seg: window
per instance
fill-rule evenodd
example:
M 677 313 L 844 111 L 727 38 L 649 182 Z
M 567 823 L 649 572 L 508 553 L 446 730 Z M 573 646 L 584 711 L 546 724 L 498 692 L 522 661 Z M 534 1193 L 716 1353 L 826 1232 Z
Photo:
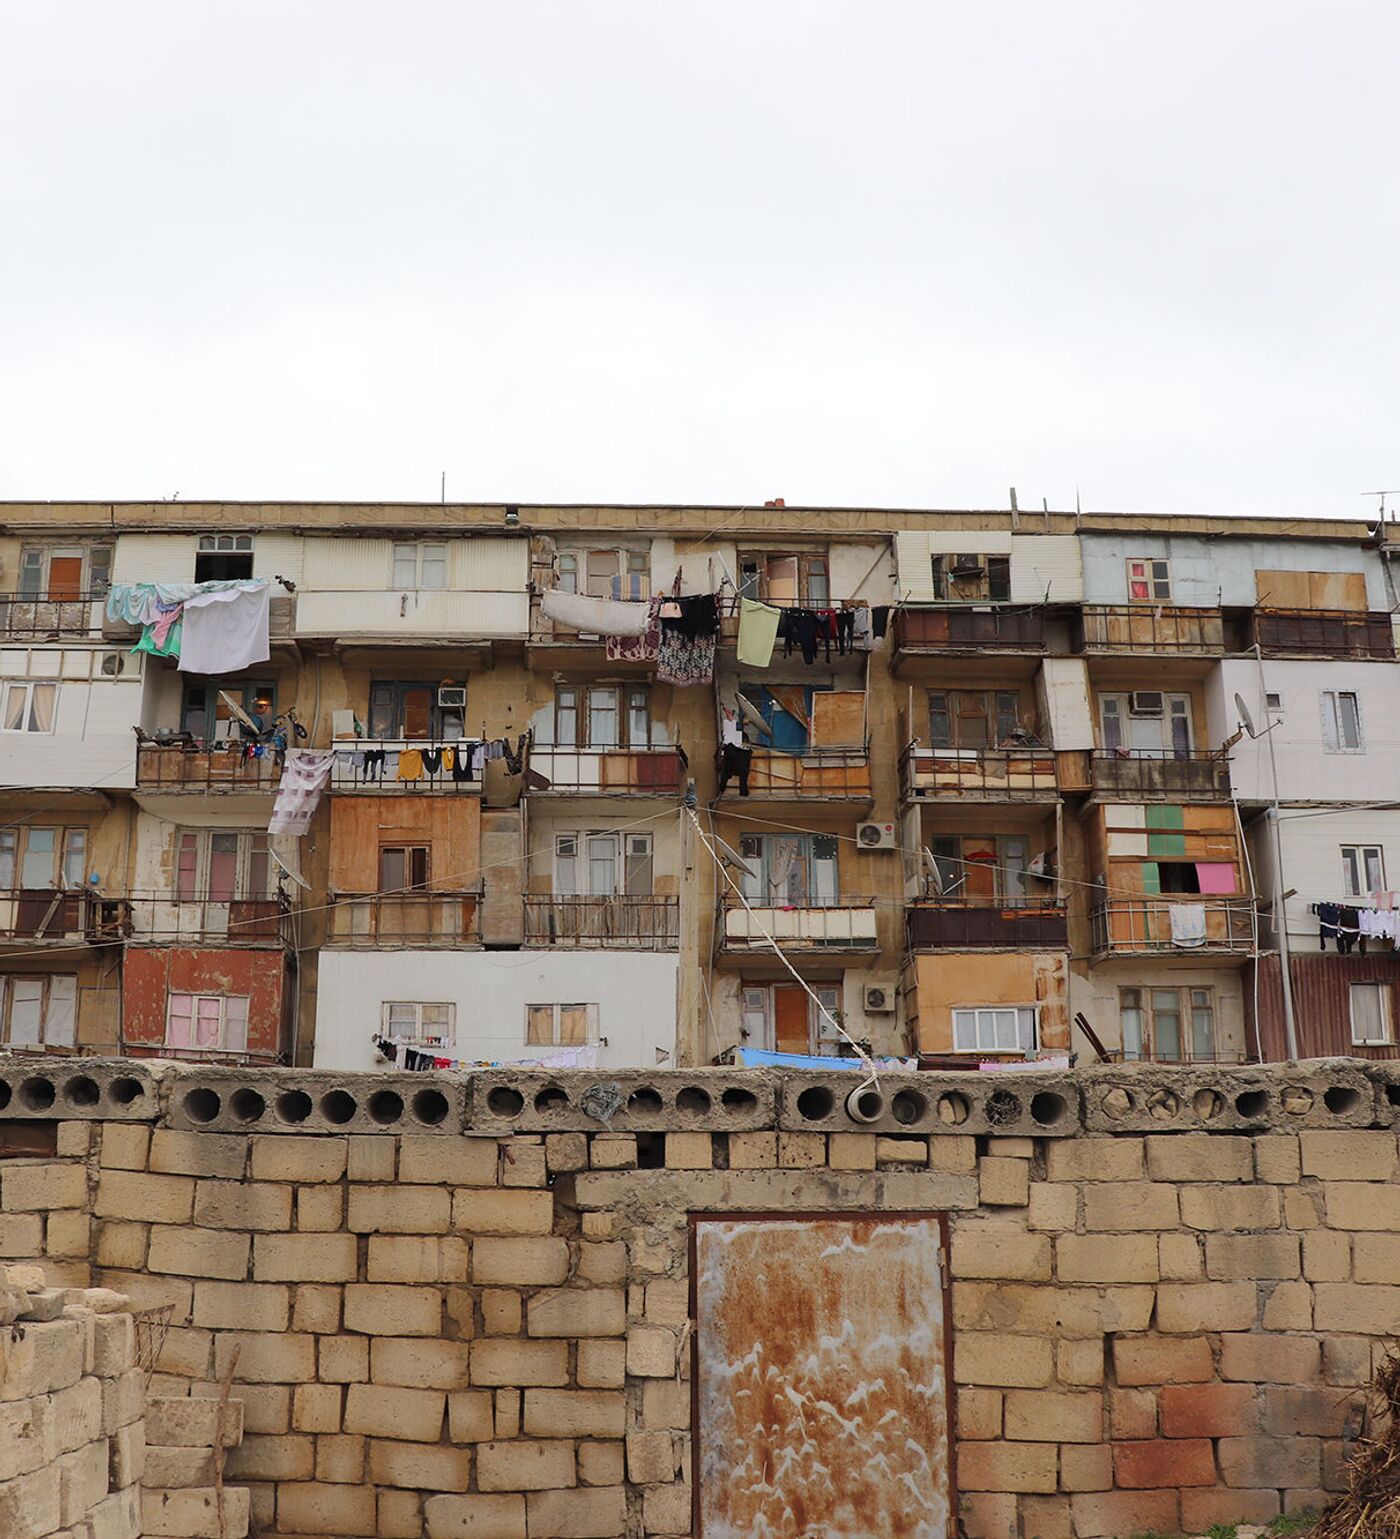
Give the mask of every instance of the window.
M 958 902 L 995 903 L 1012 907 L 1028 901 L 1029 841 L 1024 835 L 939 835 L 932 838 L 929 848 L 938 877 L 934 885 L 936 893 Z
M 446 1002 L 389 1001 L 382 1005 L 382 1024 L 385 1035 L 398 1041 L 431 1046 L 452 1046 L 455 1041 L 455 1003 Z
M 1323 691 L 1320 696 L 1324 747 L 1327 752 L 1362 752 L 1363 746 L 1358 694 L 1352 691 Z
M 649 689 L 645 686 L 612 684 L 591 686 L 561 685 L 556 687 L 553 711 L 552 746 L 600 749 L 642 749 L 667 745 L 668 735 L 665 724 L 651 721 Z
M 1265 692 L 1265 708 L 1268 715 L 1273 716 L 1282 716 L 1284 708 L 1282 694 L 1278 692 Z
M 168 996 L 166 1047 L 202 1050 L 246 1051 L 249 996 L 181 993 L 172 992 Z
M 104 593 L 110 584 L 111 546 L 76 547 L 29 547 L 21 552 L 18 579 L 18 598 L 55 602 L 78 599 L 88 593 Z
M 0 975 L 0 1043 L 13 1047 L 74 1046 L 77 988 L 76 974 L 27 975 Z
M 1127 562 L 1128 593 L 1131 601 L 1143 601 L 1169 602 L 1171 598 L 1170 568 L 1167 559 L 1131 558 Z
M 949 602 L 1007 602 L 1011 597 L 1010 558 L 1006 555 L 959 553 L 931 556 L 931 584 L 935 600 Z
M 17 682 L 0 683 L 0 689 L 3 693 L 3 702 L 0 706 L 0 728 L 7 732 L 50 733 L 54 731 L 58 690 L 57 683 Z
M 1150 988 L 1132 987 L 1119 990 L 1120 1026 L 1124 1059 L 1132 1060 L 1185 1061 L 1210 1061 L 1217 1057 L 1212 990 L 1205 988 Z
M 245 580 L 253 577 L 253 536 L 246 534 L 200 535 L 198 542 L 195 563 L 195 582 L 221 580 Z
M 256 900 L 269 898 L 270 864 L 267 833 L 259 831 L 230 831 L 188 830 L 178 834 L 176 853 L 176 896 L 179 901 L 231 902 L 237 900 Z
M 392 550 L 392 575 L 391 586 L 395 589 L 409 589 L 440 590 L 448 586 L 448 547 L 443 542 L 394 542 Z
M 930 744 L 933 748 L 980 750 L 1014 741 L 1021 735 L 1018 714 L 1018 697 L 1015 691 L 929 691 Z
M 826 907 L 839 905 L 838 862 L 838 840 L 830 835 L 757 834 L 741 837 L 740 853 L 747 869 L 741 877 L 743 895 L 751 902 L 766 906 Z
M 830 563 L 825 554 L 768 553 L 740 553 L 738 560 L 738 591 L 741 596 L 763 601 L 780 607 L 798 605 L 825 607 L 831 604 Z
M 612 548 L 560 552 L 555 560 L 556 585 L 561 591 L 586 594 L 591 597 L 628 600 L 642 600 L 650 597 L 650 557 L 647 551 Z
M 1386 889 L 1382 847 L 1343 845 L 1341 848 L 1344 896 L 1360 898 Z
M 425 845 L 397 846 L 380 846 L 379 857 L 379 892 L 387 893 L 426 889 L 429 880 L 430 860 L 430 847 Z
M 465 737 L 465 705 L 440 703 L 439 685 L 425 682 L 375 681 L 370 686 L 368 736 L 380 740 L 414 740 L 455 742 Z M 462 699 L 454 694 L 450 699 Z
M 593 1004 L 532 1004 L 526 1006 L 526 1046 L 580 1046 L 597 1040 L 597 1006 Z
M 86 829 L 36 825 L 0 830 L 0 891 L 82 887 L 86 879 Z
M 202 742 L 220 742 L 248 736 L 247 730 L 237 720 L 224 695 L 236 702 L 244 712 L 265 730 L 270 726 L 276 714 L 277 686 L 273 680 L 240 681 L 195 677 L 186 679 L 183 685 L 180 728 Z
M 1037 1007 L 988 1007 L 953 1009 L 954 1052 L 1032 1053 L 1037 1048 Z
M 554 891 L 557 896 L 648 896 L 652 895 L 653 867 L 651 834 L 603 832 L 558 833 L 555 839 Z
M 1392 1011 L 1391 985 L 1387 983 L 1352 983 L 1349 988 L 1351 1039 L 1353 1045 L 1384 1045 L 1390 1043 Z
M 1131 692 L 1100 695 L 1100 737 L 1103 752 L 1137 758 L 1186 758 L 1194 748 L 1190 695 L 1143 690 Z

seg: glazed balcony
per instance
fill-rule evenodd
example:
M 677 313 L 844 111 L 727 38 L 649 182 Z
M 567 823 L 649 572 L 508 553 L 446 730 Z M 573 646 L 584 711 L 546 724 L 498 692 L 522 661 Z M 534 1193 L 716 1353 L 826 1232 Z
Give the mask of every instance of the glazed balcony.
M 1254 610 L 1249 643 L 1258 645 L 1264 656 L 1280 658 L 1295 657 L 1344 658 L 1394 660 L 1396 654 L 1392 617 L 1385 612 L 1261 609 Z
M 275 793 L 281 780 L 281 767 L 275 754 L 269 749 L 259 758 L 247 758 L 242 741 L 206 746 L 187 733 L 172 733 L 155 742 L 138 731 L 137 771 L 136 782 L 138 789 L 198 793 Z
M 675 950 L 679 942 L 679 899 L 675 896 L 565 896 L 527 895 L 525 902 L 525 945 L 584 949 Z
M 992 900 L 962 900 L 931 898 L 915 902 L 906 911 L 908 942 L 911 951 L 1021 950 L 1032 949 L 1066 950 L 1068 946 L 1066 908 L 1062 902 L 1030 900 L 1009 904 Z
M 674 747 L 585 749 L 553 746 L 534 747 L 530 750 L 529 769 L 549 782 L 544 787 L 532 782 L 530 795 L 678 796 L 683 782 L 681 762 Z
M 1225 625 L 1221 609 L 1140 603 L 1131 605 L 1086 605 L 1082 611 L 1075 632 L 1076 650 L 1088 653 L 1165 654 L 1219 656 L 1225 652 Z
M 1120 752 L 1093 754 L 1091 762 L 1092 790 L 1097 795 L 1136 800 L 1229 800 L 1231 793 L 1229 761 L 1215 752 L 1163 750 L 1159 752 L 1125 750 Z
M 288 631 L 295 641 L 331 640 L 338 645 L 439 645 L 448 638 L 457 643 L 489 645 L 495 639 L 525 639 L 531 604 L 525 589 L 474 589 L 331 589 L 300 586 L 296 595 L 294 611 L 288 617 Z
M 226 900 L 179 898 L 155 894 L 137 894 L 128 899 L 129 937 L 135 943 L 152 943 L 166 945 L 291 947 L 295 944 L 291 910 L 284 901 L 275 897 Z
M 1188 960 L 1205 955 L 1236 955 L 1242 957 L 1252 954 L 1256 945 L 1256 910 L 1253 898 L 1183 895 L 1176 897 L 1115 898 L 1099 904 L 1091 913 L 1093 951 L 1096 957 L 1150 954 Z M 1179 931 L 1173 920 L 1173 913 L 1198 907 L 1204 915 L 1204 935 L 1197 939 L 1188 928 Z
M 905 801 L 945 799 L 968 802 L 1054 801 L 1059 793 L 1056 755 L 1052 749 L 1037 747 L 990 749 L 933 748 L 914 743 L 903 752 L 901 783 Z
M 327 942 L 329 946 L 398 949 L 428 949 L 474 947 L 480 944 L 479 911 L 481 890 L 427 890 L 387 894 L 332 894 L 328 915 Z
M 872 900 L 834 900 L 802 906 L 773 906 L 747 905 L 735 896 L 723 899 L 718 949 L 722 955 L 775 959 L 770 935 L 787 955 L 875 956 L 878 952 L 877 922 Z
M 380 739 L 367 738 L 333 743 L 335 751 L 329 787 L 335 793 L 355 793 L 419 795 L 437 792 L 480 795 L 483 781 L 479 763 L 475 775 L 460 780 L 453 770 L 445 768 L 440 761 L 436 770 L 408 780 L 400 778 L 399 756 L 406 751 L 431 752 L 450 747 L 455 751 L 457 744 L 446 744 L 440 739 L 412 738 Z
M 942 607 L 901 608 L 894 617 L 894 647 L 897 654 L 920 655 L 989 651 L 1041 653 L 1046 649 L 1044 615 L 1038 610 L 1019 607 Z

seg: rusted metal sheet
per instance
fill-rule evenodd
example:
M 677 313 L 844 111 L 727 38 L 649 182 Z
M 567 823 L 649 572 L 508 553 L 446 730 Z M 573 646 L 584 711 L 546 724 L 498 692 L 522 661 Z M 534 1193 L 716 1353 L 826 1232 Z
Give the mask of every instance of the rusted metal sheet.
M 934 1215 L 697 1218 L 695 1225 L 696 1376 L 699 1532 L 707 1539 L 943 1539 L 950 1529 L 945 1311 L 940 1266 L 940 1223 Z
M 1370 955 L 1329 953 L 1294 955 L 1290 972 L 1299 1050 L 1301 1058 L 1348 1056 L 1376 1059 L 1400 1059 L 1400 985 L 1393 952 L 1373 950 Z M 1286 1032 L 1283 1013 L 1280 962 L 1277 953 L 1261 957 L 1258 970 L 1257 1011 L 1264 1060 L 1281 1060 L 1287 1057 Z M 1391 986 L 1391 1043 L 1369 1047 L 1352 1043 L 1349 988 L 1352 983 L 1383 983 Z M 1246 989 L 1253 989 L 1253 978 L 1246 976 Z

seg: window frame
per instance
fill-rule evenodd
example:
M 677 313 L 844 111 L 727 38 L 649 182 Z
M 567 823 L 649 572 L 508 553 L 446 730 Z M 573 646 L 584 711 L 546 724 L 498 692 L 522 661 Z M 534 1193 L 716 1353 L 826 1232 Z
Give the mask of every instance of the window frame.
M 529 1002 L 525 1003 L 524 1046 L 561 1049 L 594 1045 L 600 1041 L 599 1007 L 596 1002 L 563 1001 L 559 1002 Z M 566 1039 L 563 1035 L 564 1011 L 572 1012 L 583 1011 L 583 1035 L 579 1038 Z M 550 1012 L 551 1034 L 547 1040 L 534 1034 L 536 1022 L 544 1012 Z
M 1348 1014 L 1351 1045 L 1373 1047 L 1390 1046 L 1393 1041 L 1393 992 L 1391 983 L 1383 980 L 1360 980 L 1348 984 Z M 1380 1022 L 1383 1035 L 1378 1037 L 1362 1037 L 1357 1034 L 1356 994 L 1358 990 L 1375 991 L 1380 1005 Z
M 251 995 L 185 990 L 167 990 L 163 1046 L 177 1052 L 218 1052 L 247 1053 Z M 184 999 L 190 1000 L 189 1024 L 190 1040 L 184 1044 L 171 1039 L 172 1023 L 176 1017 L 175 1002 Z M 197 1041 L 201 1021 L 208 1018 L 201 1011 L 201 1005 L 217 1001 L 217 1042 L 211 1045 Z M 229 1040 L 229 1027 L 241 1017 L 242 1032 L 241 1045 Z M 231 1004 L 242 1008 L 230 1011 Z
M 981 605 L 1011 603 L 1012 597 L 1011 554 L 1007 552 L 944 551 L 930 553 L 930 586 L 934 602 L 954 604 L 976 604 Z M 978 564 L 975 569 L 960 574 L 953 563 L 973 556 Z
M 1218 1012 L 1214 987 L 1195 984 L 1140 984 L 1120 986 L 1118 990 L 1120 1049 L 1125 1060 L 1137 1062 L 1157 1062 L 1177 1064 L 1219 1061 Z M 1177 1024 L 1177 1057 L 1163 1057 L 1160 1051 L 1161 1032 L 1158 1025 L 1159 1018 L 1173 1018 Z M 1125 1016 L 1130 1009 L 1140 1016 L 1137 1053 L 1130 1060 Z M 1203 1052 L 1198 1037 L 1198 1015 L 1203 1013 L 1208 1017 L 1209 1052 Z M 1159 1006 L 1158 995 L 1175 995 L 1175 1011 Z M 1129 995 L 1137 996 L 1136 1003 L 1128 1004 Z
M 627 601 L 645 601 L 651 597 L 651 561 L 649 549 L 637 549 L 624 545 L 571 546 L 555 552 L 553 563 L 554 585 L 559 591 L 607 599 Z M 589 573 L 590 557 L 612 556 L 616 558 L 616 571 L 609 575 Z M 607 592 L 593 592 L 595 586 L 609 588 Z
M 740 550 L 736 555 L 737 595 L 781 607 L 806 607 L 821 609 L 832 607 L 830 550 L 808 551 L 781 548 L 770 550 Z M 790 599 L 772 596 L 771 590 L 774 579 L 772 563 L 795 561 L 795 596 Z
M 259 829 L 202 828 L 181 826 L 175 832 L 174 892 L 176 903 L 222 903 L 267 901 L 275 897 L 274 861 L 271 850 L 270 835 Z M 210 890 L 213 871 L 214 839 L 231 836 L 236 838 L 234 891 L 230 897 L 215 897 Z M 186 894 L 181 891 L 185 865 L 186 841 L 193 841 L 193 892 Z M 259 855 L 263 869 L 263 891 L 255 890 L 255 876 Z
M 55 679 L 31 679 L 17 680 L 0 680 L 0 733 L 11 736 L 30 735 L 54 736 L 58 728 L 58 706 L 60 698 L 60 681 Z M 46 691 L 50 704 L 49 709 L 50 725 L 46 728 L 36 724 L 36 704 L 40 691 Z M 7 726 L 11 715 L 11 698 L 18 691 L 24 698 L 19 710 L 20 725 Z
M 0 892 L 41 892 L 86 889 L 88 841 L 91 831 L 87 825 L 26 824 L 0 831 L 0 875 L 8 867 L 10 882 L 0 881 Z M 30 844 L 33 835 L 40 832 L 53 835 L 49 880 L 36 886 L 26 885 L 24 868 L 31 855 Z M 76 857 L 81 868 L 76 876 L 70 875 L 70 863 Z
M 197 536 L 194 566 L 194 581 L 245 581 L 253 578 L 255 557 L 254 538 L 251 533 L 208 533 Z M 247 556 L 247 571 L 211 573 L 208 569 L 210 563 L 206 562 L 205 575 L 201 576 L 201 561 L 211 557 L 215 563 L 233 565 L 238 557 Z M 243 562 L 237 561 L 237 565 L 241 568 Z
M 950 1011 L 952 1052 L 963 1055 L 1014 1054 L 1027 1058 L 1039 1050 L 1039 1022 L 1040 1007 L 1033 1004 L 1000 1004 L 996 1005 L 969 1005 L 953 1006 Z M 995 1025 L 992 1045 L 984 1045 L 981 1041 L 982 1017 L 1012 1015 L 1018 1044 L 1013 1047 L 1000 1046 L 995 1043 Z M 970 1046 L 962 1047 L 958 1045 L 959 1017 L 972 1017 L 973 1029 L 979 1040 Z M 1030 1028 L 1030 1037 L 1028 1046 L 1022 1039 L 1022 1030 L 1028 1023 Z M 1029 1024 L 1024 1018 L 1029 1015 Z
M 438 704 L 438 691 L 442 686 L 439 681 L 371 678 L 367 696 L 365 745 L 386 742 L 433 743 L 452 744 L 470 740 L 466 731 L 467 707 L 443 707 Z M 430 696 L 428 720 L 429 732 L 423 736 L 405 732 L 405 705 L 410 693 L 425 690 Z M 389 731 L 381 735 L 376 732 L 375 715 L 384 703 L 376 700 L 376 693 L 388 694 L 388 708 L 392 718 Z
M 381 842 L 378 846 L 376 873 L 378 885 L 377 890 L 379 896 L 398 896 L 427 892 L 432 888 L 432 843 Z M 405 880 L 396 887 L 385 874 L 384 863 L 388 854 L 402 855 Z M 416 873 L 421 870 L 421 877 Z
M 1367 750 L 1359 690 L 1321 690 L 1319 694 L 1319 706 L 1321 718 L 1323 752 L 1331 754 L 1364 754 Z M 1355 743 L 1350 745 L 1344 742 L 1345 726 L 1342 707 L 1343 700 L 1350 700 L 1354 717 Z
M 77 1021 L 80 998 L 79 978 L 77 973 L 20 973 L 0 973 L 0 1044 L 8 1048 L 25 1051 L 55 1047 L 77 1047 Z M 39 988 L 38 1036 L 35 1040 L 15 1040 L 13 1034 L 16 984 L 37 984 Z M 50 1018 L 54 992 L 53 985 L 59 981 L 71 984 L 70 1017 L 64 1032 L 54 1036 Z
M 113 548 L 110 544 L 82 545 L 22 545 L 19 556 L 15 598 L 25 603 L 72 603 L 87 597 L 105 593 L 110 587 L 110 576 Z M 56 557 L 70 559 L 75 556 L 81 561 L 78 595 L 57 598 L 51 595 L 51 562 Z M 37 591 L 28 591 L 30 574 L 36 575 Z M 94 568 L 101 568 L 104 574 L 101 578 L 94 576 Z
M 1147 760 L 1169 760 L 1196 752 L 1193 700 L 1190 692 L 1172 691 L 1100 690 L 1098 694 L 1096 725 L 1100 753 Z M 1135 747 L 1130 745 L 1131 723 L 1135 721 L 1154 720 L 1161 723 L 1161 745 L 1155 748 Z M 1162 694 L 1163 710 L 1160 717 L 1132 716 L 1131 695 L 1145 692 L 1156 692 Z M 1179 722 L 1185 725 L 1185 744 L 1176 743 L 1174 727 Z M 1109 721 L 1115 722 L 1120 738 L 1118 743 L 1109 743 Z
M 454 1001 L 386 1000 L 381 1002 L 381 1030 L 383 1035 L 396 1041 L 423 1047 L 454 1047 L 456 1040 L 456 1005 Z M 425 1026 L 424 1013 L 429 1010 L 441 1010 L 446 1012 L 445 1031 L 431 1031 Z M 393 1011 L 413 1011 L 413 1031 L 407 1036 L 393 1021 Z
M 556 683 L 549 711 L 549 743 L 540 741 L 539 746 L 571 751 L 622 752 L 642 752 L 669 746 L 667 725 L 653 718 L 651 686 L 627 679 L 592 683 Z M 592 697 L 606 692 L 614 695 L 615 741 L 594 742 L 594 721 L 601 714 Z M 571 735 L 566 737 L 559 728 L 565 719 L 572 721 Z M 641 738 L 635 729 L 644 722 L 646 735 Z
M 1172 588 L 1171 565 L 1169 557 L 1126 557 L 1127 591 L 1128 603 L 1141 603 L 1158 604 L 1172 602 Z M 1145 590 L 1142 594 L 1134 594 L 1134 584 L 1141 584 Z
M 246 737 L 247 732 L 219 698 L 222 692 L 235 698 L 247 714 L 255 719 L 261 714 L 254 709 L 258 698 L 266 696 L 270 702 L 264 726 L 270 727 L 277 714 L 278 681 L 272 678 L 222 680 L 196 675 L 187 675 L 181 689 L 180 702 L 180 728 L 206 744 L 230 741 L 239 736 Z M 194 716 L 203 717 L 203 727 L 199 730 L 190 724 Z M 202 705 L 194 698 L 202 691 L 204 696 Z M 226 722 L 228 730 L 221 735 L 219 730 Z M 212 722 L 213 736 L 208 730 Z
M 979 753 L 999 751 L 1006 747 L 1011 733 L 1023 730 L 1020 715 L 1020 692 L 1015 690 L 996 689 L 931 688 L 926 691 L 929 744 L 934 750 L 952 753 Z M 980 717 L 986 724 L 986 741 L 981 744 L 961 742 L 961 723 Z M 940 714 L 947 719 L 947 743 L 937 742 L 933 719 Z M 964 702 L 979 701 L 984 709 L 980 712 L 962 709 Z M 1005 728 L 1004 706 L 1009 700 L 1011 708 L 1011 722 Z M 933 703 L 941 697 L 945 710 L 936 714 Z
M 585 829 L 555 830 L 551 873 L 552 896 L 564 898 L 655 897 L 655 848 L 652 834 L 619 829 Z M 592 879 L 596 859 L 591 846 L 595 843 L 612 842 L 613 881 L 609 891 L 594 891 Z M 644 861 L 647 875 L 645 890 L 633 890 L 634 863 Z M 585 883 L 585 890 L 580 890 L 580 882 Z
M 811 833 L 757 832 L 740 835 L 740 854 L 748 868 L 758 867 L 755 874 L 742 873 L 740 879 L 743 896 L 756 907 L 836 908 L 842 906 L 840 875 L 839 840 L 833 835 Z M 796 854 L 787 864 L 778 884 L 774 883 L 775 853 L 786 845 L 796 846 Z M 792 891 L 790 880 L 799 864 L 805 876 L 804 891 L 800 893 Z
M 394 540 L 390 542 L 390 591 L 431 592 L 446 591 L 450 585 L 450 553 L 449 542 L 442 540 Z M 401 581 L 400 562 L 409 562 L 412 566 L 411 581 Z M 427 581 L 430 563 L 433 569 L 440 567 L 441 581 Z M 429 552 L 440 552 L 429 558 Z
M 1384 846 L 1379 844 L 1344 844 L 1339 847 L 1341 854 L 1343 877 L 1343 895 L 1349 898 L 1367 898 L 1371 893 L 1386 891 L 1384 856 Z M 1375 886 L 1365 885 L 1372 863 L 1372 856 L 1380 879 Z

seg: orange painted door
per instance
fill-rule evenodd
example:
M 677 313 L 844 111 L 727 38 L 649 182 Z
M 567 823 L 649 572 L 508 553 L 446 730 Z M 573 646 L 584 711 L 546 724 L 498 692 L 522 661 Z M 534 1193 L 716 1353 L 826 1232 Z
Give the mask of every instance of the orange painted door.
M 776 985 L 773 990 L 774 1006 L 774 1033 L 776 1050 L 786 1052 L 807 1053 L 809 1049 L 809 1024 L 808 997 L 805 990 L 795 985 Z
M 81 595 L 82 556 L 55 556 L 50 557 L 48 598 L 52 601 L 73 600 Z

